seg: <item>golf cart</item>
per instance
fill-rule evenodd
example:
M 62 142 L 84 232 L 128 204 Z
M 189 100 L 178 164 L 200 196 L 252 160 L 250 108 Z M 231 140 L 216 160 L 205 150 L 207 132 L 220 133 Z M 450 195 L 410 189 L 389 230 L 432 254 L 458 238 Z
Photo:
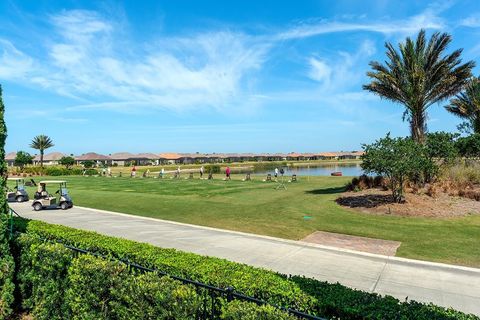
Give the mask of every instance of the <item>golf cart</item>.
M 8 181 L 15 181 L 15 186 L 13 190 L 9 189 L 7 192 L 6 197 L 8 202 L 22 202 L 30 200 L 27 191 L 26 193 L 24 179 L 22 178 L 8 178 Z
M 43 209 L 60 209 L 65 210 L 74 206 L 71 198 L 68 194 L 68 191 L 66 185 L 66 181 L 40 181 L 38 184 L 38 188 L 35 194 L 34 199 L 32 206 L 35 211 L 39 211 Z M 59 189 L 56 191 L 56 195 L 54 196 L 48 193 L 47 189 L 47 185 L 53 185 L 55 184 L 59 185 Z

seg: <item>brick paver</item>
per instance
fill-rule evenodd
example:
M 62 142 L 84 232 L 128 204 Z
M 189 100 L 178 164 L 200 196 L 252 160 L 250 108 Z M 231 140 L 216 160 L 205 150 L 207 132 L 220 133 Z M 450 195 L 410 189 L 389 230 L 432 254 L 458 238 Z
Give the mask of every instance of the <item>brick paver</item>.
M 301 241 L 346 249 L 359 251 L 390 256 L 395 256 L 396 251 L 401 244 L 401 242 L 395 241 L 378 239 L 341 234 L 321 231 L 317 231 L 302 239 Z

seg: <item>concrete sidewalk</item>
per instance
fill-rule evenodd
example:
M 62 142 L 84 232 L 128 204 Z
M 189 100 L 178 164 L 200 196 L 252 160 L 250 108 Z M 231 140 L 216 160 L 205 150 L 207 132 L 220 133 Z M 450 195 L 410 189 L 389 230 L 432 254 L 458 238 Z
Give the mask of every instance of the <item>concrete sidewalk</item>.
M 75 207 L 66 211 L 52 210 L 34 212 L 29 203 L 12 203 L 11 207 L 24 217 L 86 230 L 95 231 L 104 234 L 148 243 L 165 248 L 172 248 L 205 255 L 223 258 L 288 274 L 303 275 L 330 282 L 337 282 L 350 287 L 376 293 L 392 295 L 402 300 L 406 298 L 453 308 L 469 313 L 480 315 L 480 269 L 471 268 L 384 256 L 301 242 L 185 224 L 87 208 Z

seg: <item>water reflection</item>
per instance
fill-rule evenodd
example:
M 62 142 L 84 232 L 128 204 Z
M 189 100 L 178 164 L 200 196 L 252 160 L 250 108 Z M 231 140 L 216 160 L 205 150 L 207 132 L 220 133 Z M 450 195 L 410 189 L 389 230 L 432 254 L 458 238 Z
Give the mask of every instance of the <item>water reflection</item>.
M 363 171 L 359 163 L 354 164 L 350 163 L 351 164 L 331 164 L 319 165 L 304 167 L 284 167 L 285 175 L 290 175 L 295 174 L 299 176 L 330 176 L 332 172 L 342 172 L 342 176 L 358 176 L 363 174 Z M 274 170 L 260 170 L 255 172 L 255 174 L 274 174 Z

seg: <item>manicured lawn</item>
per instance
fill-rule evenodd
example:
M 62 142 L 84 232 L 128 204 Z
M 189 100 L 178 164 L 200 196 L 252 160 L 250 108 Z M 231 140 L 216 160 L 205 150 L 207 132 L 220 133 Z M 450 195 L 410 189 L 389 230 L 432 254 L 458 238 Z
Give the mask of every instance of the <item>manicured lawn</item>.
M 291 239 L 300 239 L 317 230 L 402 241 L 396 256 L 480 267 L 480 214 L 459 218 L 439 219 L 373 215 L 358 213 L 339 206 L 334 201 L 350 178 L 344 177 L 321 177 L 301 178 L 299 182 L 287 184 L 288 190 L 275 190 L 275 184 L 258 181 L 242 182 L 240 176 L 234 176 L 234 181 L 220 181 L 220 175 L 216 175 L 217 181 L 199 180 L 142 179 L 94 177 L 64 177 L 69 183 L 69 188 L 75 204 L 83 206 L 201 225 L 273 236 Z M 50 181 L 58 177 L 49 177 Z M 50 193 L 57 191 L 51 188 Z M 304 219 L 305 215 L 312 218 Z

